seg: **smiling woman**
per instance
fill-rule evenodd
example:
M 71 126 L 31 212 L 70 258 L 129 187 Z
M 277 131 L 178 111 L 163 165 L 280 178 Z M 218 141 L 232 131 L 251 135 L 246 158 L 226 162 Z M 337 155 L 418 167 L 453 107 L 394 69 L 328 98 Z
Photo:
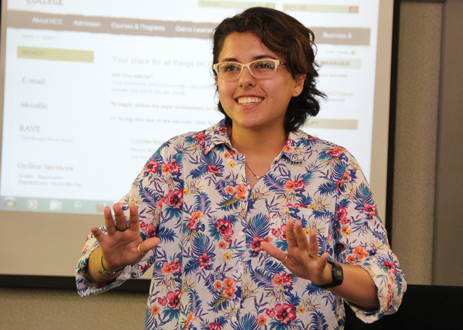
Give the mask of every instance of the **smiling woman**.
M 154 267 L 145 324 L 146 329 L 257 329 L 268 325 L 271 329 L 343 328 L 346 320 L 343 301 L 348 302 L 358 317 L 368 323 L 397 311 L 407 286 L 396 257 L 389 247 L 385 230 L 377 214 L 371 190 L 355 158 L 344 148 L 312 136 L 298 129 L 309 116 L 315 116 L 320 108 L 317 99 L 324 94 L 316 89 L 312 32 L 287 14 L 267 8 L 252 8 L 221 23 L 215 31 L 213 56 L 220 110 L 226 119 L 203 131 L 188 133 L 171 139 L 158 149 L 135 180 L 129 193 L 114 207 L 114 219 L 109 207 L 105 207 L 105 228 L 92 227 L 77 268 L 77 288 L 82 296 L 103 292 L 120 285 L 128 279 L 141 276 L 150 266 Z

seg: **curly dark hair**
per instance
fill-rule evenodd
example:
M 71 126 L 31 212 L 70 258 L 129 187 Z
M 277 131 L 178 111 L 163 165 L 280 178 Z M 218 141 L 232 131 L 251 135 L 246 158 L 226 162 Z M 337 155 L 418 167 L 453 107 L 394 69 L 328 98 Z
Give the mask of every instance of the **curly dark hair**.
M 263 7 L 253 7 L 239 14 L 224 20 L 216 27 L 213 37 L 213 64 L 218 63 L 219 56 L 227 36 L 235 32 L 241 33 L 250 32 L 256 35 L 268 49 L 280 54 L 285 58 L 286 66 L 293 78 L 301 74 L 306 76 L 301 94 L 291 99 L 285 116 L 284 128 L 286 132 L 294 131 L 303 125 L 309 116 L 316 117 L 320 108 L 317 98 L 323 98 L 327 96 L 316 88 L 316 79 L 318 75 L 316 68 L 314 48 L 314 33 L 294 18 L 280 11 Z M 232 120 L 225 112 L 219 100 L 218 105 L 218 110 L 225 115 L 226 125 L 232 126 Z M 212 74 L 216 75 L 214 69 Z

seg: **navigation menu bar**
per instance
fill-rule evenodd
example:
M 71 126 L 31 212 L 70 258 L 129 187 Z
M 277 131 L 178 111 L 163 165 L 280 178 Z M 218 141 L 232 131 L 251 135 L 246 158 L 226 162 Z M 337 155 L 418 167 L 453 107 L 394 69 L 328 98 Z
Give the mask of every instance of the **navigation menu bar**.
M 75 15 L 55 14 L 9 10 L 7 27 L 16 28 L 61 31 L 68 31 L 125 35 L 157 36 L 171 38 L 186 38 L 211 39 L 214 28 L 219 24 L 212 22 L 204 23 L 198 22 L 149 20 L 130 18 L 119 18 Z M 348 45 L 353 46 L 370 46 L 371 30 L 368 28 L 336 27 L 337 28 L 323 27 L 310 27 L 316 35 L 316 44 Z M 205 4 L 209 1 L 204 1 Z

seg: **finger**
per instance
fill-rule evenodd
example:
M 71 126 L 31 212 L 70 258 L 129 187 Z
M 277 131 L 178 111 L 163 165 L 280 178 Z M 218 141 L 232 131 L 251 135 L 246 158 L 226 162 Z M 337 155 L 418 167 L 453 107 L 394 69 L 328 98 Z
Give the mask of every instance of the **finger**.
M 299 249 L 303 251 L 308 251 L 309 247 L 308 244 L 309 246 L 308 238 L 302 226 L 302 222 L 301 220 L 297 220 L 295 224 L 295 230 L 294 230 L 297 243 Z
M 91 232 L 100 245 L 104 239 L 106 235 L 102 232 L 100 228 L 93 226 L 92 225 L 90 232 L 91 230 Z
M 287 255 L 287 253 L 278 248 L 271 244 L 266 242 L 262 242 L 261 245 L 264 251 L 274 258 L 281 262 L 285 260 Z
M 115 225 L 117 230 L 120 231 L 125 231 L 127 228 L 127 223 L 126 218 L 124 214 L 122 209 L 118 203 L 115 203 L 113 206 L 114 213 L 115 217 Z
M 317 230 L 316 228 L 312 228 L 310 231 L 309 238 L 308 249 L 308 253 L 312 255 L 315 259 L 316 258 L 318 257 L 319 245 L 318 247 L 317 233 L 316 235 Z
M 129 206 L 129 215 L 130 213 L 129 220 L 129 228 L 132 230 L 139 231 L 140 226 L 139 219 L 138 209 L 135 203 L 131 203 Z
M 104 209 L 104 221 L 106 229 L 108 233 L 108 234 L 113 235 L 117 230 L 115 226 L 115 225 L 112 214 L 111 215 L 111 210 L 109 206 L 106 206 Z
M 287 222 L 286 232 L 288 245 L 288 249 L 290 249 L 294 248 L 298 246 L 297 243 L 294 231 L 294 223 L 292 218 L 290 218 Z
M 157 237 L 151 237 L 153 238 L 149 238 L 139 244 L 139 252 L 143 254 L 145 254 L 156 247 L 160 242 L 160 239 Z

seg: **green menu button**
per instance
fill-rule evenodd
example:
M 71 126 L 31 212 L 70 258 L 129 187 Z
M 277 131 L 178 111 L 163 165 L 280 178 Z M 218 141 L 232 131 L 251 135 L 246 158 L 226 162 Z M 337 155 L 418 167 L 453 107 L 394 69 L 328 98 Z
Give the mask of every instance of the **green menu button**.
M 65 49 L 45 48 L 31 47 L 17 46 L 17 58 L 36 59 L 44 60 L 61 61 L 82 62 L 93 63 L 94 61 L 94 51 L 78 50 Z

